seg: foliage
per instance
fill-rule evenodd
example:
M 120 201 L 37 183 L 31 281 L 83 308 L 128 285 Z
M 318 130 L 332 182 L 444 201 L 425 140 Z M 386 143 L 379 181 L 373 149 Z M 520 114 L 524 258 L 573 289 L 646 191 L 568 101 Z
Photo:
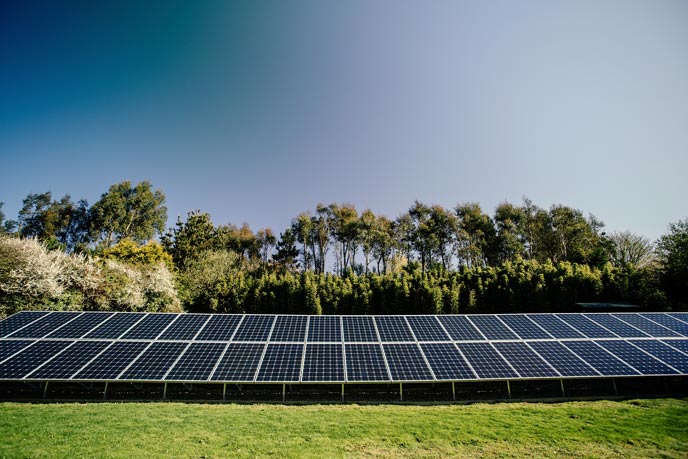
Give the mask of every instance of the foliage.
M 150 241 L 144 245 L 140 245 L 132 240 L 126 238 L 121 240 L 115 245 L 111 247 L 103 249 L 100 255 L 102 258 L 121 261 L 125 263 L 142 267 L 156 266 L 161 263 L 165 265 L 170 269 L 174 269 L 174 265 L 172 257 L 164 248 L 161 244 L 154 241 Z
M 128 238 L 140 243 L 145 243 L 151 239 L 157 234 L 162 234 L 167 220 L 167 209 L 165 205 L 165 197 L 161 190 L 153 190 L 150 182 L 144 181 L 133 187 L 130 181 L 125 181 L 118 184 L 112 185 L 91 208 L 91 233 L 94 240 L 105 247 L 110 247 L 122 239 Z
M 663 285 L 670 301 L 678 308 L 684 308 L 688 307 L 688 218 L 669 225 L 669 233 L 661 237 L 657 245 L 657 251 L 662 265 L 661 276 Z
M 615 232 L 609 235 L 609 239 L 612 244 L 610 252 L 610 261 L 616 266 L 624 266 L 631 265 L 637 268 L 643 268 L 651 266 L 656 260 L 653 244 L 647 238 L 629 231 Z
M 338 404 L 310 405 L 154 403 L 52 403 L 44 404 L 0 403 L 0 457 L 62 458 L 67 457 L 139 458 L 252 458 L 259 457 L 304 458 L 372 457 L 379 458 L 506 458 L 528 457 L 541 458 L 647 458 L 652 457 L 685 458 L 688 450 L 685 432 L 688 428 L 688 401 L 680 399 L 649 399 L 620 401 L 582 401 L 562 403 L 512 403 L 456 405 Z

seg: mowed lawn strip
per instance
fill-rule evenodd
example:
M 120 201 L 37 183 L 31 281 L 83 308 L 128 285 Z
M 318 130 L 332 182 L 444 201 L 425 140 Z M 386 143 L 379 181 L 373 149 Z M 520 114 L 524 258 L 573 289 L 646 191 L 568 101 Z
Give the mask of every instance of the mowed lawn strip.
M 626 401 L 571 402 L 554 404 L 510 403 L 462 405 L 313 405 L 141 403 L 39 404 L 0 403 L 0 458 L 162 458 L 248 458 L 257 457 L 302 458 L 364 457 L 369 458 L 430 457 L 657 457 L 688 458 L 688 399 L 649 399 Z

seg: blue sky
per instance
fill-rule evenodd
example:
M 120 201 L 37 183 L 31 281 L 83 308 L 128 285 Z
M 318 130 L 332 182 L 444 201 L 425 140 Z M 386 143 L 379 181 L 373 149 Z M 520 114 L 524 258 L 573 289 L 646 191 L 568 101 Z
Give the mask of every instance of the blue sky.
M 26 194 L 51 191 L 57 199 L 67 193 L 93 203 L 113 182 L 149 180 L 166 194 L 171 223 L 194 208 L 209 212 L 216 223 L 243 223 L 282 231 L 299 212 L 314 208 L 318 202 L 348 202 L 394 218 L 416 200 L 451 207 L 461 202 L 478 201 L 489 214 L 500 201 L 519 202 L 524 194 L 544 208 L 560 202 L 597 215 L 610 231 L 628 229 L 654 239 L 666 231 L 667 224 L 688 216 L 688 1 L 604 1 L 360 1 L 174 2 L 3 2 L 0 11 L 0 195 L 7 218 L 14 218 Z

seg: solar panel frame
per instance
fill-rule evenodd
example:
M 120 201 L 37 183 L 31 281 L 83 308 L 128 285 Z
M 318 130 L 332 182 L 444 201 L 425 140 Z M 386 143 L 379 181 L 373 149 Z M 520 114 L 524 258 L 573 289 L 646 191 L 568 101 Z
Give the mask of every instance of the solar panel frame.
M 161 341 L 157 342 L 153 341 L 151 344 L 115 379 L 126 381 L 161 381 L 169 370 L 186 349 L 190 343 Z
M 101 325 L 105 322 L 113 317 L 114 313 L 106 312 L 84 312 L 84 313 L 45 336 L 47 338 L 53 338 L 76 339 L 80 338 Z
M 169 370 L 163 379 L 167 381 L 180 381 L 184 382 L 199 381 L 207 381 L 215 368 L 218 361 L 225 350 L 229 343 L 205 342 L 192 342 L 184 352 Z
M 61 311 L 61 312 L 51 314 L 41 320 L 32 323 L 14 332 L 7 335 L 8 338 L 42 338 L 62 327 L 78 317 L 82 314 L 81 312 L 67 311 Z
M 230 341 L 244 318 L 244 315 L 231 315 L 213 314 L 209 320 L 199 332 L 195 339 L 198 341 Z
M 477 376 L 471 366 L 463 356 L 454 343 L 436 342 L 425 342 L 420 344 L 421 349 L 437 381 L 475 380 Z
M 541 327 L 556 339 L 571 339 L 586 338 L 583 334 L 556 316 L 551 314 L 531 314 L 527 317 Z
M 316 383 L 321 382 L 325 383 L 332 382 L 344 382 L 346 373 L 344 367 L 343 348 L 343 344 L 325 343 L 307 343 L 305 351 L 301 381 Z
M 554 337 L 524 314 L 502 314 L 497 317 L 503 322 L 521 339 L 553 339 Z
M 641 313 L 640 316 L 646 318 L 683 336 L 688 337 L 688 325 L 683 322 L 672 317 L 664 313 Z
M 524 342 L 513 341 L 515 342 L 498 342 L 492 343 L 494 347 L 519 375 L 522 378 L 546 378 L 561 377 L 561 375 L 545 360 L 535 351 Z
M 569 314 L 556 314 L 557 317 L 571 326 L 583 334 L 586 338 L 619 338 L 619 336 L 602 326 L 580 314 Z
M 681 336 L 680 334 L 639 314 L 635 313 L 617 313 L 612 315 L 618 319 L 644 332 L 649 336 L 658 338 L 665 337 L 677 337 Z
M 297 383 L 300 381 L 301 371 L 303 360 L 303 351 L 304 345 L 299 343 L 268 343 L 263 357 L 259 366 L 255 381 L 262 382 Z
M 17 380 L 22 378 L 75 343 L 77 341 L 67 340 L 49 340 L 45 341 L 38 341 L 34 345 L 26 347 L 9 358 L 0 363 L 0 380 Z
M 510 379 L 519 378 L 519 374 L 516 371 L 502 355 L 492 346 L 490 342 L 457 342 L 456 345 L 466 360 L 474 370 L 479 379 L 494 380 Z
M 380 340 L 376 333 L 375 326 L 372 316 L 342 316 L 342 328 L 345 342 L 379 342 Z
M 346 374 L 346 378 L 347 382 L 387 382 L 391 381 L 391 377 L 387 363 L 380 344 L 366 343 L 344 343 Z
M 107 348 L 92 360 L 86 364 L 69 378 L 89 381 L 106 381 L 115 380 L 150 344 L 149 342 L 137 341 L 112 341 L 112 345 Z
M 486 337 L 468 320 L 467 316 L 443 315 L 438 316 L 438 320 L 449 335 L 454 341 L 485 341 Z
M 263 342 L 268 341 L 276 320 L 276 316 L 256 315 L 245 315 L 243 321 L 238 326 L 232 338 L 232 341 L 259 342 Z
M 645 338 L 650 337 L 650 335 L 627 323 L 615 317 L 612 314 L 602 313 L 596 314 L 583 314 L 583 316 L 602 326 L 611 332 L 622 338 Z
M 49 380 L 67 380 L 89 362 L 110 346 L 112 342 L 106 341 L 75 341 L 72 345 L 30 372 L 25 375 L 23 379 L 44 381 Z
M 374 320 L 381 342 L 414 342 L 415 340 L 411 329 L 403 316 L 374 316 Z
M 93 329 L 82 336 L 82 338 L 95 339 L 115 339 L 119 338 L 126 333 L 145 318 L 147 313 L 133 312 L 131 313 L 115 313 L 107 322 L 107 327 L 98 326 Z
M 270 337 L 270 342 L 302 342 L 306 340 L 306 328 L 309 320 L 307 316 L 295 315 L 279 315 L 276 319 L 274 328 Z
M 638 347 L 631 344 L 624 340 L 598 340 L 596 343 L 620 359 L 632 368 L 644 375 L 674 375 L 679 374 L 677 370 L 672 368 Z
M 563 377 L 598 377 L 603 375 L 590 365 L 561 343 L 558 341 L 531 341 L 526 344 L 541 356 Z
M 182 341 L 187 340 L 193 340 L 200 332 L 210 319 L 210 315 L 206 314 L 181 314 L 159 335 L 158 339 L 163 340 L 178 340 Z
M 309 342 L 342 342 L 341 320 L 336 316 L 310 316 L 308 321 L 307 340 Z
M 434 315 L 425 316 L 418 315 L 414 315 L 405 317 L 414 336 L 417 341 L 452 341 L 451 337 L 450 337 Z
M 31 340 L 20 340 L 0 340 L 0 364 L 26 348 L 34 344 L 39 341 Z
M 563 341 L 561 342 L 575 354 L 599 372 L 603 376 L 637 376 L 642 374 L 636 370 L 607 350 L 595 343 L 595 341 Z M 600 353 L 600 349 L 604 351 Z
M 471 316 L 468 316 L 468 320 L 472 322 L 489 341 L 502 340 L 518 340 L 519 336 L 515 333 L 505 324 L 500 320 L 498 316 L 478 315 Z
M 209 381 L 222 382 L 249 383 L 254 381 L 260 365 L 267 343 L 263 342 L 231 342 L 227 346 L 208 379 Z
M 181 314 L 172 314 L 166 313 L 150 314 L 150 313 L 134 325 L 121 336 L 121 339 L 142 340 L 152 340 L 163 334 L 167 328 L 169 328 L 180 315 Z
M 635 346 L 663 362 L 672 368 L 676 369 L 679 373 L 688 374 L 688 356 L 684 353 L 666 344 L 659 340 L 643 340 L 638 339 L 634 340 L 627 340 L 631 345 Z
M 407 381 L 434 381 L 435 379 L 431 369 L 426 360 L 418 344 L 406 342 L 407 343 L 383 343 L 382 347 L 388 366 L 392 381 L 406 382 Z

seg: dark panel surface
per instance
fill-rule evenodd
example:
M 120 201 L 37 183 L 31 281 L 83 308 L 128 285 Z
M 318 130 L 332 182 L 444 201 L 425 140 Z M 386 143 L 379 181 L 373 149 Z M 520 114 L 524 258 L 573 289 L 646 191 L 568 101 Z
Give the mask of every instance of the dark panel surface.
M 421 343 L 421 347 L 437 380 L 452 380 L 475 379 L 476 375 L 471 370 L 467 362 L 452 343 Z
M 347 381 L 387 381 L 391 378 L 388 375 L 381 348 L 379 344 L 346 344 L 345 346 L 347 373 Z

